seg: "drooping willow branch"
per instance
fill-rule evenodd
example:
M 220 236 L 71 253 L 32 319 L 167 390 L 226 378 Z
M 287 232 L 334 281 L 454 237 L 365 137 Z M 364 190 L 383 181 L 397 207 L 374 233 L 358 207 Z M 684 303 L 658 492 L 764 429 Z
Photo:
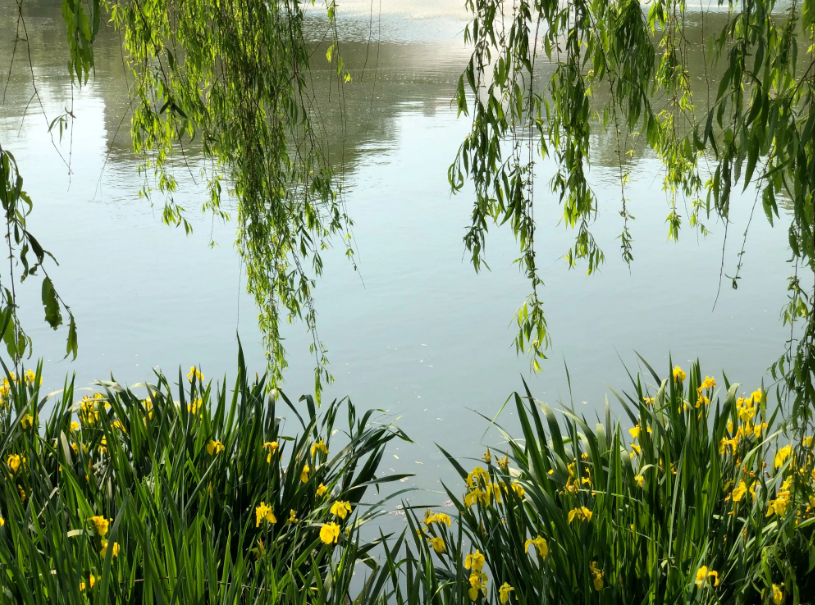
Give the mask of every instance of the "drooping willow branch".
M 27 228 L 27 219 L 35 205 L 23 187 L 24 180 L 14 155 L 0 144 L 0 198 L 5 224 L 4 235 L 6 243 L 8 271 L 0 271 L 0 337 L 16 368 L 24 356 L 32 354 L 32 341 L 25 331 L 18 315 L 17 281 L 21 284 L 30 276 L 42 274 L 41 300 L 46 322 L 55 330 L 64 323 L 67 314 L 68 332 L 66 343 L 66 356 L 76 357 L 78 350 L 78 339 L 76 321 L 70 308 L 58 293 L 45 265 L 48 258 L 56 264 L 54 257 Z M 82 4 L 73 0 L 63 0 L 62 11 L 69 43 L 72 86 L 75 80 L 85 82 L 93 66 L 92 42 L 99 28 L 100 10 L 99 0 L 89 3 L 87 12 Z M 23 0 L 17 0 L 17 19 L 14 44 L 3 94 L 9 85 L 19 43 L 24 42 L 28 57 L 28 67 L 34 92 L 29 103 L 36 98 L 50 131 L 59 125 L 61 137 L 66 118 L 61 116 L 49 122 L 40 98 L 31 58 L 30 43 L 23 14 Z
M 322 270 L 321 252 L 333 234 L 348 235 L 350 223 L 339 197 L 323 139 L 315 129 L 311 93 L 307 86 L 311 49 L 303 35 L 304 3 L 299 0 L 278 0 L 263 3 L 250 0 L 128 0 L 112 4 L 113 20 L 125 34 L 125 44 L 136 79 L 136 103 L 131 129 L 134 146 L 154 173 L 159 191 L 168 196 L 163 215 L 165 222 L 190 228 L 184 209 L 172 200 L 177 186 L 171 167 L 174 150 L 186 141 L 199 146 L 205 158 L 215 162 L 217 169 L 206 174 L 209 196 L 202 209 L 227 219 L 223 201 L 225 187 L 237 199 L 238 249 L 244 263 L 248 289 L 256 301 L 273 381 L 278 383 L 287 364 L 280 329 L 281 321 L 303 320 L 312 336 L 311 350 L 316 359 L 315 389 L 319 395 L 323 381 L 330 380 L 325 349 L 318 336 L 316 311 L 311 290 Z M 327 57 L 335 63 L 341 83 L 348 80 L 334 40 Z M 334 2 L 327 3 L 328 20 L 333 23 L 335 16 Z
M 530 183 L 536 158 L 525 159 L 513 149 L 518 133 L 533 123 L 536 137 L 528 142 L 540 158 L 553 160 L 557 167 L 549 183 L 562 210 L 561 223 L 576 231 L 574 244 L 563 254 L 570 266 L 585 263 L 590 274 L 606 259 L 589 230 L 600 209 L 586 177 L 594 154 L 589 141 L 592 119 L 603 129 L 612 123 L 619 150 L 621 135 L 639 137 L 663 162 L 663 190 L 668 203 L 668 239 L 678 239 L 682 223 L 680 208 L 684 201 L 691 226 L 706 234 L 703 218 L 718 217 L 727 229 L 735 187 L 756 186 L 769 222 L 778 214 L 777 196 L 791 199 L 794 217 L 785 241 L 794 257 L 815 273 L 815 213 L 812 196 L 815 183 L 815 75 L 813 51 L 813 6 L 795 1 L 781 10 L 773 0 L 750 0 L 717 4 L 727 17 L 723 27 L 705 23 L 704 61 L 691 62 L 685 24 L 690 14 L 683 0 L 657 0 L 646 7 L 634 0 L 516 0 L 511 7 L 498 0 L 468 0 L 473 19 L 465 31 L 465 41 L 474 45 L 470 61 L 460 79 L 456 97 L 460 113 L 472 114 L 471 128 L 447 174 L 455 192 L 469 179 L 476 189 L 471 222 L 463 241 L 477 270 L 487 262 L 484 253 L 489 225 L 509 223 L 518 239 L 523 267 L 532 241 L 543 243 L 535 222 L 527 220 L 534 206 Z M 535 270 L 527 272 L 533 292 L 517 312 L 519 331 L 515 341 L 519 350 L 530 351 L 535 369 L 549 341 L 539 290 L 542 284 Z M 782 373 L 798 402 L 815 402 L 815 347 L 808 346 L 804 337 L 797 352 L 793 349 L 771 368 Z M 624 221 L 621 252 L 627 263 L 633 258 L 624 186 L 627 176 L 622 160 L 619 166 Z M 714 68 L 722 75 L 701 111 L 695 102 L 690 83 L 697 78 L 709 83 Z M 814 332 L 811 313 L 800 303 L 813 295 L 794 295 L 795 306 L 785 317 L 805 319 L 805 335 Z M 552 68 L 535 71 L 538 48 Z M 696 11 L 693 20 L 710 20 L 710 11 Z M 607 89 L 606 101 L 594 92 Z M 801 286 L 795 277 L 791 289 Z

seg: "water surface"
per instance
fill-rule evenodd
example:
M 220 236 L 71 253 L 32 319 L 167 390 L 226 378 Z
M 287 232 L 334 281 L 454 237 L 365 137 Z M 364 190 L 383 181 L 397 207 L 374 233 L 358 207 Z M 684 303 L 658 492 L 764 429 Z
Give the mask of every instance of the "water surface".
M 602 208 L 593 232 L 609 259 L 598 276 L 586 277 L 583 270 L 568 271 L 562 259 L 574 234 L 559 226 L 560 204 L 544 184 L 553 171 L 551 163 L 539 162 L 535 212 L 539 230 L 538 258 L 546 286 L 542 291 L 554 348 L 542 374 L 530 375 L 528 359 L 515 354 L 513 314 L 527 293 L 527 284 L 515 266 L 516 245 L 509 229 L 494 229 L 486 249 L 492 270 L 476 276 L 460 242 L 470 216 L 471 190 L 451 197 L 445 173 L 469 127 L 466 119 L 457 119 L 450 102 L 468 53 L 461 40 L 467 16 L 459 1 L 347 2 L 340 6 L 342 52 L 355 80 L 345 88 L 346 139 L 332 131 L 332 153 L 345 163 L 345 197 L 353 220 L 360 271 L 354 272 L 340 244 L 324 255 L 325 271 L 316 291 L 320 335 L 328 350 L 335 382 L 327 391 L 327 397 L 349 395 L 358 407 L 386 409 L 417 443 L 393 447 L 388 468 L 420 475 L 406 484 L 429 488 L 451 473 L 433 443 L 441 443 L 456 456 L 480 456 L 486 423 L 475 411 L 491 417 L 525 378 L 536 397 L 555 406 L 571 401 L 564 367 L 570 372 L 573 404 L 590 417 L 602 412 L 609 385 L 619 390 L 629 385 L 623 363 L 637 369 L 636 350 L 665 374 L 669 355 L 683 367 L 699 356 L 706 372 L 720 378 L 723 371 L 752 391 L 782 351 L 788 333 L 778 319 L 787 291 L 786 217 L 771 228 L 759 210 L 750 228 L 740 289 L 719 288 L 722 258 L 726 274 L 733 274 L 755 197 L 751 189 L 736 199 L 726 245 L 724 225 L 711 219 L 707 239 L 685 228 L 678 243 L 666 243 L 668 206 L 658 162 L 650 156 L 635 160 L 628 192 L 633 223 L 635 261 L 629 269 L 619 257 L 620 215 L 615 152 L 601 133 L 594 139 L 599 153 L 590 175 Z M 0 142 L 16 156 L 35 206 L 30 229 L 61 262 L 52 277 L 78 320 L 80 349 L 77 361 L 62 360 L 65 333 L 52 331 L 43 324 L 36 281 L 22 285 L 23 318 L 35 343 L 35 356 L 46 359 L 46 387 L 59 388 L 66 373 L 76 373 L 79 385 L 112 376 L 126 384 L 148 379 L 156 365 L 172 375 L 199 363 L 207 377 L 235 376 L 238 333 L 252 369 L 262 370 L 265 363 L 252 300 L 246 293 L 239 258 L 234 250 L 235 226 L 198 213 L 207 192 L 180 168 L 178 202 L 189 209 L 195 231 L 192 237 L 160 223 L 160 198 L 154 206 L 137 195 L 144 182 L 129 144 L 127 83 L 117 33 L 107 30 L 99 37 L 95 78 L 72 98 L 76 119 L 72 136 L 52 143 L 45 126 L 72 104 L 63 27 L 54 0 L 24 4 L 35 78 L 45 114 L 34 100 L 26 55 L 17 54 L 0 117 Z M 313 367 L 304 326 L 296 324 L 284 332 L 290 359 L 284 390 L 294 397 L 312 388 Z M 0 54 L 7 67 L 13 38 L 14 5 L 0 4 Z M 326 86 L 328 67 L 316 60 L 318 85 Z

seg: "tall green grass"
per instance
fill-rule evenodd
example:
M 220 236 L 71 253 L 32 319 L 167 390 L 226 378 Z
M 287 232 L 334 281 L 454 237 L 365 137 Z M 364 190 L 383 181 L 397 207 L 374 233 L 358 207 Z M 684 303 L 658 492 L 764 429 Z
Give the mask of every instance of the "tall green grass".
M 658 389 L 651 397 L 638 376 L 629 395 L 618 396 L 632 430 L 613 421 L 607 405 L 605 418 L 593 425 L 568 409 L 558 414 L 527 392 L 513 396 L 523 435 L 514 437 L 505 432 L 506 453 L 490 452 L 470 471 L 445 451 L 463 483 L 446 489 L 457 510 L 450 525 L 433 513 L 411 514 L 409 554 L 400 561 L 391 550 L 392 568 L 404 572 L 394 588 L 399 603 L 613 603 L 617 604 L 736 603 L 811 603 L 815 598 L 815 549 L 813 545 L 813 464 L 811 439 L 793 451 L 774 428 L 777 410 L 770 410 L 764 389 L 741 395 L 740 384 L 715 385 L 695 364 L 687 374 L 677 368 L 663 381 L 651 370 Z
M 242 356 L 233 388 L 204 381 L 197 368 L 178 376 L 176 386 L 159 373 L 155 383 L 124 388 L 115 382 L 100 382 L 94 392 L 81 395 L 69 381 L 59 393 L 40 393 L 41 366 L 19 378 L 8 372 L 0 404 L 0 604 L 81 603 L 423 605 L 522 603 L 548 604 L 811 603 L 815 597 L 815 500 L 812 439 L 792 448 L 763 387 L 747 393 L 723 377 L 719 386 L 695 364 L 687 373 L 676 368 L 664 381 L 648 367 L 658 388 L 650 394 L 638 375 L 630 393 L 617 396 L 626 415 L 625 424 L 612 419 L 609 407 L 594 426 L 568 408 L 557 413 L 525 391 L 513 397 L 522 433 L 516 437 L 501 429 L 506 444 L 489 452 L 470 470 L 443 449 L 462 482 L 447 488 L 453 508 L 430 511 L 407 510 L 407 531 L 366 541 L 361 529 L 384 511 L 379 487 L 405 477 L 378 473 L 388 442 L 409 439 L 397 427 L 376 422 L 371 411 L 359 416 L 349 400 L 335 401 L 319 410 L 309 396 L 294 403 L 246 371 Z
M 403 478 L 376 473 L 387 444 L 394 439 L 408 439 L 396 426 L 374 423 L 372 410 L 359 417 L 350 401 L 336 401 L 318 410 L 310 396 L 293 405 L 282 392 L 268 392 L 263 378 L 248 375 L 241 355 L 238 377 L 232 390 L 206 382 L 194 367 L 187 377 L 180 372 L 175 387 L 160 373 L 154 384 L 135 385 L 127 389 L 114 382 L 101 382 L 96 392 L 81 396 L 70 381 L 60 393 L 46 395 L 40 392 L 42 366 L 18 379 L 8 371 L 0 411 L 0 456 L 3 479 L 0 494 L 0 603 L 157 603 L 161 604 L 226 603 L 348 603 L 353 592 L 367 603 L 383 598 L 386 585 L 370 552 L 377 544 L 360 541 L 360 527 L 381 513 L 376 494 L 380 485 Z M 280 415 L 284 410 L 297 427 L 294 436 L 282 429 Z M 47 419 L 39 418 L 45 406 L 52 407 Z M 338 429 L 343 414 L 347 421 L 343 430 Z M 360 578 L 352 591 L 355 570 Z

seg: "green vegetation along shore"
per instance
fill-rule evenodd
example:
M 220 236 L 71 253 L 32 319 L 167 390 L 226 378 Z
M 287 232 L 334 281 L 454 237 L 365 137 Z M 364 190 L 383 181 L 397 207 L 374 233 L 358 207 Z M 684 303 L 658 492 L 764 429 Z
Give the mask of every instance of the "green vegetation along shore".
M 0 453 L 4 478 L 0 494 L 0 603 L 337 603 L 808 603 L 815 597 L 815 489 L 813 439 L 791 442 L 765 388 L 743 393 L 741 385 L 704 375 L 697 364 L 661 379 L 649 366 L 651 390 L 638 375 L 629 394 L 617 395 L 630 430 L 607 414 L 594 427 L 568 409 L 557 413 L 526 391 L 513 397 L 522 432 L 487 450 L 481 463 L 469 470 L 444 451 L 462 481 L 445 487 L 454 506 L 446 512 L 406 508 L 406 529 L 371 540 L 362 530 L 402 494 L 379 495 L 379 487 L 405 477 L 380 474 L 380 463 L 390 440 L 410 440 L 398 427 L 377 421 L 372 410 L 360 415 L 348 399 L 317 407 L 310 396 L 295 404 L 247 371 L 241 357 L 234 387 L 207 382 L 196 367 L 178 377 L 178 388 L 160 373 L 155 383 L 124 388 L 114 382 L 98 382 L 95 392 L 82 395 L 70 381 L 58 393 L 40 393 L 42 368 L 6 374 L 0 416 Z M 281 433 L 281 415 L 297 428 L 295 437 Z

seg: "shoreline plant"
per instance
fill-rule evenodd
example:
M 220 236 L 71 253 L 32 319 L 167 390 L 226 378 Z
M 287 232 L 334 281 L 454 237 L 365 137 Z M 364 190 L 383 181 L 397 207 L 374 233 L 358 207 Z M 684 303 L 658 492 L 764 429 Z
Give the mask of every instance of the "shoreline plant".
M 59 393 L 41 394 L 42 365 L 17 377 L 8 371 L 0 395 L 0 603 L 157 603 L 360 604 L 654 603 L 793 604 L 814 602 L 815 594 L 815 464 L 812 438 L 793 439 L 763 385 L 748 394 L 738 384 L 704 375 L 697 362 L 686 371 L 676 366 L 664 380 L 647 365 L 657 387 L 653 393 L 637 375 L 630 394 L 615 394 L 629 422 L 613 421 L 609 405 L 594 427 L 570 410 L 557 413 L 526 391 L 513 397 L 522 432 L 517 438 L 497 425 L 507 445 L 489 449 L 471 471 L 442 449 L 463 483 L 445 487 L 453 508 L 421 511 L 405 506 L 407 528 L 398 536 L 362 532 L 403 489 L 369 500 L 374 491 L 407 476 L 378 473 L 388 442 L 409 439 L 398 427 L 373 421 L 374 409 L 359 416 L 350 400 L 335 401 L 321 409 L 306 395 L 297 406 L 258 376 L 250 378 L 241 356 L 233 389 L 207 381 L 195 366 L 173 386 L 160 372 L 155 383 L 125 388 L 113 381 L 98 382 L 95 392 L 81 396 L 70 380 Z M 294 437 L 283 431 L 280 409 L 299 430 Z M 347 429 L 337 429 L 340 411 L 347 412 Z
M 42 365 L 18 377 L 7 371 L 0 409 L 0 474 L 0 603 L 312 603 L 315 593 L 325 602 L 345 602 L 358 562 L 377 568 L 371 551 L 378 543 L 360 540 L 360 528 L 382 513 L 381 502 L 371 504 L 364 498 L 401 475 L 381 476 L 377 471 L 388 442 L 408 437 L 393 425 L 373 422 L 374 409 L 359 416 L 350 400 L 333 401 L 319 410 L 309 395 L 297 407 L 281 392 L 269 390 L 264 377 L 249 378 L 241 355 L 234 390 L 207 381 L 195 366 L 186 377 L 179 371 L 177 389 L 159 372 L 156 383 L 125 388 L 115 382 L 99 382 L 97 391 L 80 397 L 71 380 L 60 393 L 40 394 Z M 279 413 L 284 403 L 299 434 L 285 434 Z M 340 412 L 347 413 L 347 427 L 340 432 Z M 47 419 L 42 409 L 53 404 Z
M 815 537 L 815 466 L 812 437 L 796 447 L 776 423 L 780 409 L 768 406 L 768 392 L 761 388 L 743 397 L 739 383 L 718 385 L 695 364 L 687 373 L 677 366 L 664 381 L 648 366 L 659 388 L 651 396 L 638 375 L 632 394 L 617 397 L 633 427 L 627 430 L 612 420 L 609 406 L 594 428 L 572 411 L 563 410 L 561 423 L 552 408 L 534 399 L 529 390 L 513 396 L 523 435 L 517 439 L 499 427 L 508 445 L 504 454 L 488 449 L 480 464 L 469 472 L 446 450 L 442 450 L 465 485 L 445 488 L 457 514 L 440 523 L 435 512 L 409 513 L 411 545 L 404 561 L 406 584 L 393 586 L 399 603 L 724 603 L 810 603 L 815 599 Z

